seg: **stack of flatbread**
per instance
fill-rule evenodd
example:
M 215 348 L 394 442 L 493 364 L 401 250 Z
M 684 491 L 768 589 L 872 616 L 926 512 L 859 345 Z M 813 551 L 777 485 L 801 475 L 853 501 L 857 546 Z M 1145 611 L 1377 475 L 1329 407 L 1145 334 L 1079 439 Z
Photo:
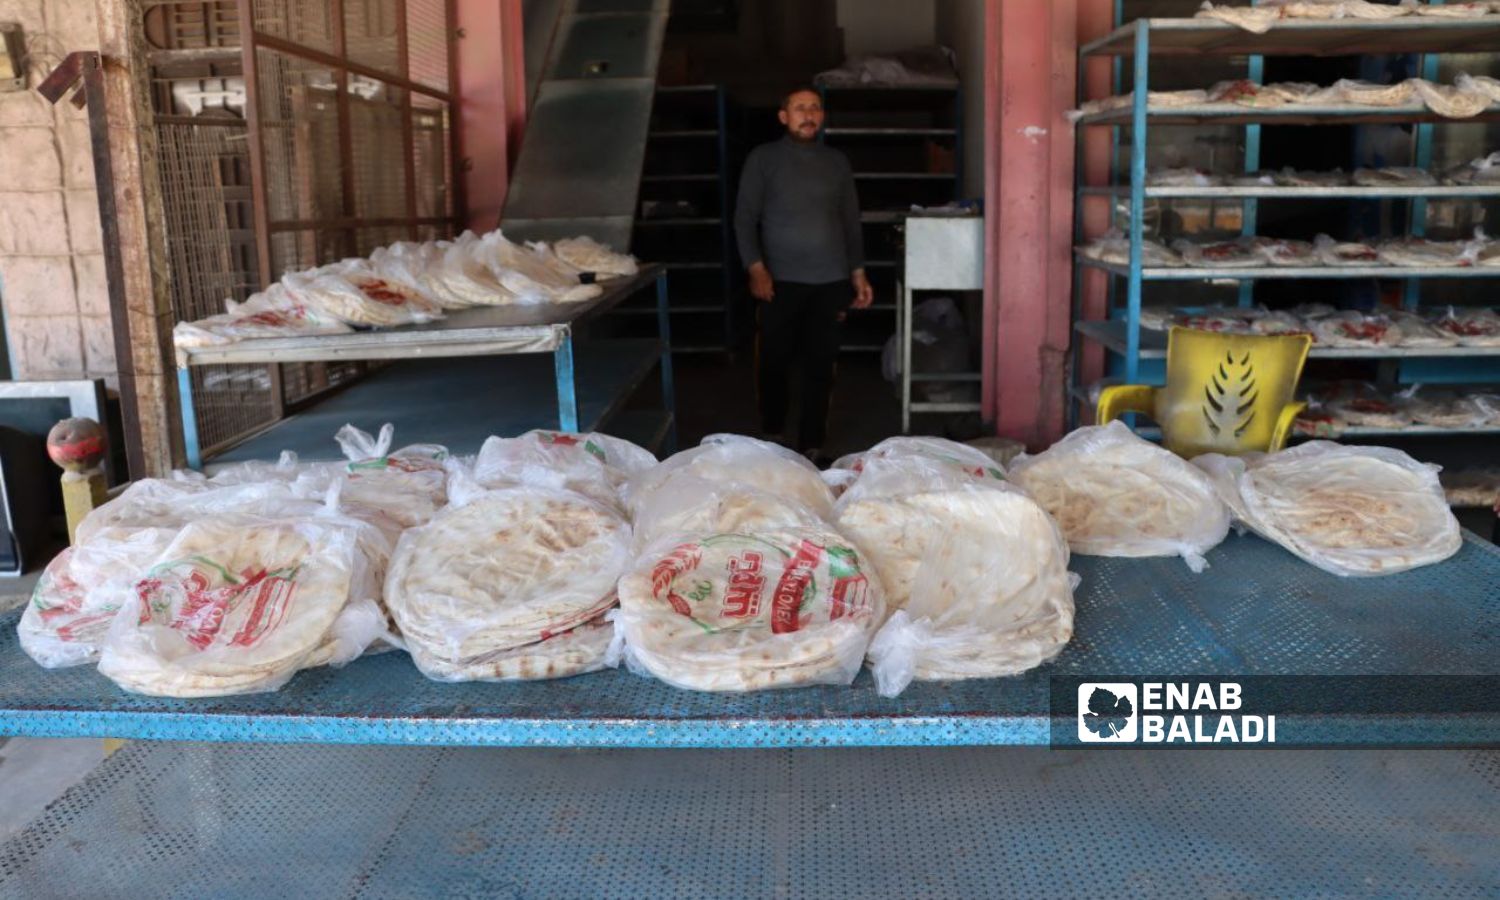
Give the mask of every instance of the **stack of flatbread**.
M 1315 341 L 1321 346 L 1340 348 L 1392 347 L 1401 344 L 1403 333 L 1399 325 L 1383 315 L 1362 313 L 1358 311 L 1347 310 L 1308 320 L 1308 324 Z
M 273 519 L 232 514 L 199 519 L 181 530 L 146 573 L 128 591 L 102 642 L 98 670 L 126 690 L 158 696 L 206 697 L 276 690 L 299 669 L 351 661 L 385 633 L 385 619 L 377 604 L 379 561 L 370 559 L 366 549 L 383 543 L 370 526 L 339 516 Z
M 486 440 L 474 462 L 472 475 L 475 481 L 484 488 L 527 486 L 575 491 L 624 514 L 622 490 L 630 478 L 647 472 L 658 463 L 650 452 L 626 440 L 597 433 L 578 434 L 544 430 L 534 430 L 514 438 L 491 437 Z
M 617 253 L 587 236 L 558 240 L 551 247 L 557 257 L 579 271 L 593 274 L 598 279 L 633 276 L 640 270 L 634 256 Z
M 1452 336 L 1461 346 L 1500 347 L 1500 313 L 1487 308 L 1465 309 L 1449 307 L 1445 315 L 1435 321 L 1434 325 L 1439 331 Z
M 419 669 L 430 678 L 447 681 L 528 679 L 560 677 L 601 669 L 612 633 L 601 619 L 615 602 L 615 584 L 629 562 L 630 527 L 616 511 L 574 492 L 538 488 L 513 488 L 479 493 L 441 511 L 426 525 L 406 531 L 399 541 L 386 582 L 385 600 Z
M 1207 566 L 1202 554 L 1223 541 L 1231 518 L 1209 479 L 1182 458 L 1138 436 L 1120 421 L 1077 429 L 1041 454 L 1016 460 L 1009 475 L 1011 481 L 1029 492 L 1058 523 L 1073 552 L 1088 555 L 1139 557 L 1181 555 L 1195 572 Z
M 1113 231 L 1078 248 L 1077 252 L 1084 257 L 1112 265 L 1128 265 L 1130 261 L 1130 244 L 1129 239 Z M 1147 267 L 1168 267 L 1179 268 L 1185 265 L 1181 255 L 1156 241 L 1143 239 L 1141 247 L 1142 266 Z
M 45 668 L 59 668 L 96 661 L 100 644 L 130 587 L 157 559 L 177 533 L 175 528 L 146 528 L 112 527 L 94 528 L 90 539 L 65 549 L 49 563 L 38 582 L 17 626 L 21 648 L 33 659 Z
M 1267 265 L 1267 258 L 1257 250 L 1255 243 L 1246 239 L 1201 244 L 1180 238 L 1172 243 L 1172 249 L 1181 255 L 1186 264 L 1191 267 L 1228 268 L 1253 268 Z
M 349 325 L 314 308 L 292 301 L 280 306 L 274 306 L 267 302 L 256 302 L 254 298 L 241 305 L 226 300 L 227 312 L 191 322 L 179 322 L 173 328 L 174 345 L 182 349 L 224 345 L 243 340 L 270 338 L 288 338 L 350 333 L 353 329 Z
M 1417 462 L 1403 452 L 1389 448 L 1344 446 L 1326 441 L 1314 441 L 1277 453 L 1234 458 L 1211 454 L 1196 458 L 1193 463 L 1208 472 L 1239 522 L 1319 568 L 1344 576 L 1390 574 L 1444 560 L 1458 551 L 1462 541 L 1458 525 L 1444 497 L 1436 467 Z
M 698 531 L 744 530 L 759 522 L 779 525 L 806 520 L 809 515 L 822 522 L 832 517 L 833 494 L 815 467 L 799 454 L 774 444 L 737 435 L 710 435 L 697 447 L 677 453 L 654 468 L 633 478 L 626 487 L 626 497 L 637 530 L 637 545 L 643 547 L 655 540 Z
M 441 307 L 421 292 L 398 282 L 381 278 L 367 260 L 352 259 L 301 273 L 287 273 L 280 282 L 287 292 L 308 308 L 320 310 L 325 316 L 356 326 L 388 327 L 432 321 L 442 317 Z
M 1004 480 L 1005 471 L 992 457 L 975 447 L 941 438 L 900 436 L 887 439 L 860 453 L 850 454 L 835 461 L 831 469 L 848 471 L 858 476 L 870 460 L 914 458 L 923 459 L 955 467 L 977 479 Z
M 861 554 L 844 538 L 826 526 L 709 535 L 652 548 L 619 583 L 620 609 L 615 623 L 623 640 L 623 656 L 629 668 L 681 688 L 708 691 L 746 691 L 816 684 L 849 684 L 859 670 L 872 633 L 883 617 L 882 595 Z
M 350 514 L 375 524 L 394 540 L 403 529 L 421 525 L 429 521 L 446 502 L 447 471 L 444 465 L 449 456 L 445 447 L 429 444 L 414 444 L 391 452 L 393 426 L 385 424 L 376 439 L 352 425 L 346 425 L 334 436 L 349 461 L 338 476 L 341 506 Z M 305 495 L 315 495 L 327 489 L 327 472 L 320 470 L 299 480 L 296 488 Z
M 879 692 L 891 697 L 912 681 L 1005 676 L 1031 669 L 1056 655 L 1072 636 L 1074 580 L 1067 570 L 1068 547 L 1054 523 L 1037 503 L 1010 484 L 975 475 L 949 462 L 918 456 L 868 458 L 858 478 L 838 502 L 837 525 L 873 564 L 893 614 L 869 650 Z

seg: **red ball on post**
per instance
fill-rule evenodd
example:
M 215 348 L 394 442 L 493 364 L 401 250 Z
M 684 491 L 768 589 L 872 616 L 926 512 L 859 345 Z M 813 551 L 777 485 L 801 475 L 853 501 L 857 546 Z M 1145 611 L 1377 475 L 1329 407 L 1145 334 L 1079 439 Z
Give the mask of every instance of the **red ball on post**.
M 101 425 L 90 418 L 68 418 L 59 422 L 50 430 L 47 439 L 48 456 L 59 466 L 69 472 L 82 472 L 99 467 L 106 453 L 106 435 Z

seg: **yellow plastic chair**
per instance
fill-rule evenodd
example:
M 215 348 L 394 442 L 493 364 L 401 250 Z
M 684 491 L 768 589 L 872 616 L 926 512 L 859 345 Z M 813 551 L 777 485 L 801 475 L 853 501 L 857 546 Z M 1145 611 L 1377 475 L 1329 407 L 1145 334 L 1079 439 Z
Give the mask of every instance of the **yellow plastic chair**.
M 1102 425 L 1128 412 L 1147 415 L 1162 427 L 1164 446 L 1186 459 L 1209 452 L 1231 455 L 1283 449 L 1305 404 L 1292 400 L 1312 342 L 1311 335 L 1233 335 L 1176 327 L 1169 329 L 1166 386 L 1125 385 L 1104 387 L 1096 406 L 1096 422 Z

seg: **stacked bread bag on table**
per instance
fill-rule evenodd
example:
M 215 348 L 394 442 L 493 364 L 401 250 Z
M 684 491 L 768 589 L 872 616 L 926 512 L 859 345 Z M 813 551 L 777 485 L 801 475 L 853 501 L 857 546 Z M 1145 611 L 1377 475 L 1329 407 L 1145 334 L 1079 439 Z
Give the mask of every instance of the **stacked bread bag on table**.
M 1123 423 L 1116 420 L 1105 425 L 1079 428 L 1042 453 L 1014 460 L 1007 477 L 1037 500 L 1057 522 L 1073 553 L 1117 557 L 1151 557 L 1180 555 L 1194 572 L 1201 572 L 1207 565 L 1203 555 L 1226 537 L 1231 517 L 1210 479 L 1181 457 L 1139 436 Z
M 1004 481 L 1000 470 L 987 455 L 964 445 L 932 438 L 892 438 L 864 453 L 838 460 L 832 478 L 847 485 L 835 504 L 835 523 L 872 562 L 882 583 L 891 615 L 870 646 L 869 657 L 878 692 L 888 697 L 898 694 L 913 680 L 948 680 L 1004 676 L 1024 672 L 1053 658 L 1072 637 L 1076 578 L 1068 572 L 1069 546 L 1046 511 L 1023 491 Z
M 578 435 L 536 430 L 516 438 L 489 438 L 472 464 L 450 462 L 449 504 L 426 523 L 403 532 L 386 581 L 386 601 L 415 664 L 429 678 L 446 681 L 539 679 L 574 675 L 603 668 L 613 632 L 604 615 L 616 604 L 616 583 L 630 562 L 630 528 L 618 491 L 627 479 L 655 464 L 652 454 L 626 441 L 597 434 Z
M 634 563 L 620 580 L 616 652 L 632 670 L 693 691 L 744 691 L 815 684 L 849 684 L 860 670 L 870 638 L 882 620 L 884 605 L 880 587 L 862 553 L 830 523 L 834 497 L 815 467 L 790 450 L 745 436 L 711 435 L 697 447 L 679 453 L 630 481 L 625 496 L 635 520 L 637 550 Z
M 1329 441 L 1311 441 L 1280 452 L 1231 457 L 1211 453 L 1195 458 L 1192 463 L 1208 473 L 1238 522 L 1315 566 L 1336 575 L 1357 576 L 1390 574 L 1445 560 L 1459 550 L 1463 539 L 1438 478 L 1439 467 L 1423 463 L 1394 448 L 1340 445 Z
M 350 661 L 388 633 L 378 597 L 391 543 L 379 529 L 341 509 L 336 484 L 320 498 L 298 491 L 296 481 L 308 472 L 289 461 L 280 466 L 237 467 L 212 480 L 191 473 L 137 482 L 81 522 L 74 545 L 49 564 L 18 627 L 23 649 L 45 667 L 98 662 L 99 671 L 129 691 L 162 696 L 202 697 L 276 690 L 300 669 Z

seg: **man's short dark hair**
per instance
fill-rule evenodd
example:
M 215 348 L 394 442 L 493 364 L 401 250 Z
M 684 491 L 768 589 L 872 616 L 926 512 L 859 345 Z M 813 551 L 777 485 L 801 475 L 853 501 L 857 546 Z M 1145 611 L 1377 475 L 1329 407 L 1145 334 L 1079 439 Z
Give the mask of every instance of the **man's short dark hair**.
M 780 108 L 785 111 L 789 106 L 790 98 L 796 94 L 806 92 L 818 95 L 821 102 L 821 91 L 815 86 L 809 83 L 795 85 L 784 92 L 781 99 Z

